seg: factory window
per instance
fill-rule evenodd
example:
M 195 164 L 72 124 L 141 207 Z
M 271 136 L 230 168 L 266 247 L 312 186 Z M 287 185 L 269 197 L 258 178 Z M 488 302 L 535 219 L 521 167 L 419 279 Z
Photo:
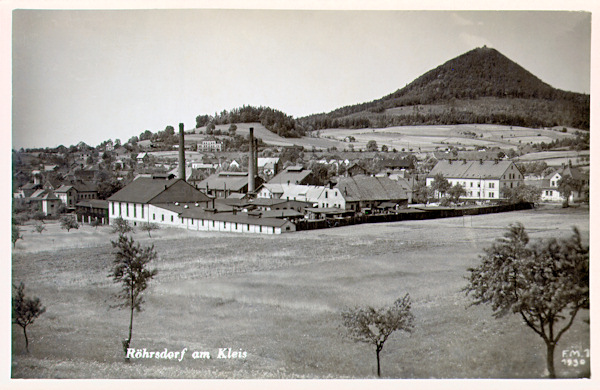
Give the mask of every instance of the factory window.
M 164 214 L 161 214 L 161 221 L 164 221 Z
M 136 204 L 133 204 L 133 217 L 136 218 L 136 213 L 137 215 L 136 210 Z
M 144 206 L 142 203 L 141 208 L 141 218 L 144 218 Z
M 156 220 L 154 212 L 153 215 L 152 219 L 155 220 Z
M 113 216 L 115 214 L 115 210 L 114 203 L 115 202 L 111 203 L 112 212 Z
M 171 222 L 173 222 L 174 218 L 173 219 L 173 215 L 171 215 Z
M 126 208 L 126 216 L 129 217 L 129 205 L 127 202 L 125 206 Z

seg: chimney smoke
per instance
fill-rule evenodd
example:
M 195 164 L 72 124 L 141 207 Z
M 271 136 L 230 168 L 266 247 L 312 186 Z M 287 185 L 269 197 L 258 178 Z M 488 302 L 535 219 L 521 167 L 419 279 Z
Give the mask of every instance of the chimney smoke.
M 179 174 L 179 178 L 185 181 L 185 158 L 184 135 L 184 125 L 183 123 L 179 123 L 179 160 L 178 158 L 179 168 L 178 172 Z

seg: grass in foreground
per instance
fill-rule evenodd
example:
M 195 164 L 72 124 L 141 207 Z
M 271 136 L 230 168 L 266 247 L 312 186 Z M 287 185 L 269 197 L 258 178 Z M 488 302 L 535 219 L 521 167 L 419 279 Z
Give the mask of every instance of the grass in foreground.
M 145 311 L 136 314 L 132 347 L 176 351 L 189 348 L 184 361 L 135 361 L 124 363 L 120 342 L 127 334 L 128 317 L 124 311 L 109 309 L 119 288 L 107 277 L 113 257 L 108 230 L 85 227 L 70 233 L 50 228 L 40 236 L 38 246 L 31 235 L 13 253 L 13 281 L 23 281 L 32 295 L 39 296 L 48 310 L 31 328 L 31 353 L 26 355 L 20 330 L 13 326 L 13 354 L 12 377 L 77 378 L 372 378 L 376 373 L 374 352 L 367 346 L 350 341 L 342 334 L 340 313 L 344 308 L 366 304 L 378 306 L 392 302 L 406 291 L 412 296 L 415 330 L 410 337 L 392 336 L 382 352 L 382 376 L 397 378 L 539 378 L 545 374 L 544 344 L 513 315 L 501 321 L 493 319 L 487 307 L 467 307 L 469 302 L 461 292 L 467 267 L 476 265 L 482 249 L 499 236 L 510 222 L 522 221 L 532 238 L 568 235 L 572 225 L 577 225 L 588 240 L 589 216 L 587 210 L 544 209 L 484 216 L 355 226 L 290 234 L 277 237 L 207 234 L 161 229 L 150 239 L 141 231 L 133 236 L 144 244 L 154 242 L 160 259 L 154 264 L 160 271 L 147 292 Z M 556 349 L 589 349 L 589 313 L 584 311 Z M 191 351 L 209 351 L 215 357 L 219 347 L 248 351 L 247 359 L 191 360 Z M 556 356 L 558 377 L 579 377 L 587 374 L 589 366 L 574 368 L 561 365 Z M 44 251 L 39 247 L 50 240 L 63 243 Z

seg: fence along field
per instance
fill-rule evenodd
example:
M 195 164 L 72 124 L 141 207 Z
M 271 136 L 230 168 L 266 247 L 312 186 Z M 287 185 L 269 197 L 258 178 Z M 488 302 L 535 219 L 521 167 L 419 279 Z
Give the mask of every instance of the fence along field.
M 109 308 L 118 289 L 107 276 L 113 258 L 109 239 L 116 239 L 105 226 L 95 231 L 89 225 L 68 233 L 53 225 L 41 234 L 27 231 L 13 252 L 13 283 L 24 281 L 29 295 L 40 297 L 47 311 L 28 329 L 30 354 L 25 353 L 21 329 L 12 326 L 12 377 L 75 378 L 368 378 L 376 377 L 375 355 L 370 347 L 343 337 L 340 311 L 356 305 L 383 306 L 410 292 L 415 329 L 409 337 L 392 335 L 382 352 L 382 376 L 394 378 L 539 378 L 545 375 L 545 348 L 539 337 L 525 327 L 515 315 L 496 321 L 487 307 L 466 307 L 469 302 L 460 290 L 465 284 L 466 269 L 479 263 L 478 255 L 498 237 L 510 223 L 521 221 L 532 239 L 568 235 L 576 225 L 589 243 L 589 210 L 583 207 L 576 209 L 546 208 L 479 216 L 360 225 L 300 232 L 276 237 L 254 237 L 162 229 L 149 236 L 144 232 L 136 232 L 133 238 L 145 245 L 154 242 L 159 258 L 154 265 L 159 271 L 146 293 L 144 311 L 137 313 L 132 347 L 156 351 L 189 349 L 183 361 L 147 359 L 124 363 L 121 341 L 127 334 L 128 319 L 124 312 Z M 556 365 L 558 377 L 580 377 L 589 373 L 589 366 L 570 367 L 560 363 L 560 351 L 589 349 L 589 311 L 582 312 L 557 347 Z M 219 347 L 248 352 L 246 359 L 216 359 Z M 209 351 L 213 359 L 191 359 L 191 351 Z M 54 242 L 54 246 L 42 247 L 45 242 Z

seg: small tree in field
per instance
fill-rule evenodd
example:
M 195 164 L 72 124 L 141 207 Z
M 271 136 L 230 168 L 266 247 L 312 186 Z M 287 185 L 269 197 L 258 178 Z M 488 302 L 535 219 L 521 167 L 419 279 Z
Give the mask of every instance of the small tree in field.
M 112 233 L 118 233 L 119 235 L 123 235 L 128 233 L 130 232 L 134 232 L 134 228 L 131 226 L 129 222 L 120 217 L 114 218 Z
M 34 228 L 36 232 L 37 232 L 41 234 L 45 229 L 45 225 L 42 223 L 38 223 L 40 222 L 36 223 Z
M 96 218 L 94 219 L 90 222 L 90 226 L 94 227 L 97 231 L 97 227 L 101 225 L 101 223 L 100 219 Z
M 485 249 L 485 255 L 481 257 L 482 262 L 478 267 L 469 269 L 468 285 L 463 290 L 474 299 L 473 304 L 491 304 L 494 317 L 501 318 L 510 313 L 519 314 L 526 325 L 543 339 L 547 348 L 547 369 L 551 378 L 556 378 L 554 366 L 554 350 L 561 337 L 571 326 L 579 309 L 589 309 L 589 249 L 582 244 L 579 231 L 575 228 L 571 237 L 559 240 L 555 238 L 529 246 L 529 239 L 522 224 L 518 223 L 509 227 L 503 238 L 498 239 L 490 248 Z
M 343 324 L 347 328 L 349 337 L 358 342 L 362 342 L 373 345 L 375 348 L 377 363 L 377 376 L 381 377 L 380 354 L 385 342 L 394 331 L 401 330 L 407 332 L 411 332 L 413 328 L 414 317 L 411 312 L 411 303 L 409 295 L 407 294 L 402 298 L 397 299 L 392 306 L 380 308 L 374 308 L 369 306 L 365 308 L 356 308 L 347 310 L 342 313 Z
M 62 229 L 66 229 L 68 233 L 71 229 L 79 229 L 79 225 L 75 218 L 72 216 L 63 216 L 60 220 L 60 224 Z
M 23 283 L 20 283 L 19 286 L 13 286 L 17 289 L 12 299 L 12 322 L 22 327 L 24 334 L 26 346 L 26 351 L 29 352 L 28 345 L 27 326 L 28 326 L 34 323 L 35 319 L 45 312 L 45 307 L 41 306 L 40 299 L 36 297 L 32 298 L 26 297 L 24 293 L 25 288 Z
M 141 307 L 143 302 L 143 293 L 146 289 L 150 280 L 158 273 L 157 269 L 150 270 L 148 267 L 150 262 L 158 257 L 153 245 L 148 247 L 141 247 L 139 243 L 135 243 L 133 238 L 120 234 L 117 241 L 111 241 L 113 247 L 117 249 L 113 263 L 113 268 L 108 276 L 112 278 L 115 283 L 120 283 L 122 287 L 120 293 L 116 295 L 120 302 L 117 306 L 121 308 L 128 308 L 130 311 L 130 321 L 128 338 L 123 341 L 123 348 L 126 355 L 132 339 L 133 319 L 134 311 L 141 311 Z
M 140 230 L 145 231 L 147 231 L 150 238 L 151 238 L 151 231 L 156 230 L 157 230 L 160 228 L 158 224 L 152 223 L 142 223 L 140 227 Z
M 16 224 L 12 224 L 12 232 L 11 241 L 13 245 L 13 249 L 14 247 L 15 249 L 16 243 L 19 239 L 23 239 L 23 237 L 21 234 L 20 228 Z

